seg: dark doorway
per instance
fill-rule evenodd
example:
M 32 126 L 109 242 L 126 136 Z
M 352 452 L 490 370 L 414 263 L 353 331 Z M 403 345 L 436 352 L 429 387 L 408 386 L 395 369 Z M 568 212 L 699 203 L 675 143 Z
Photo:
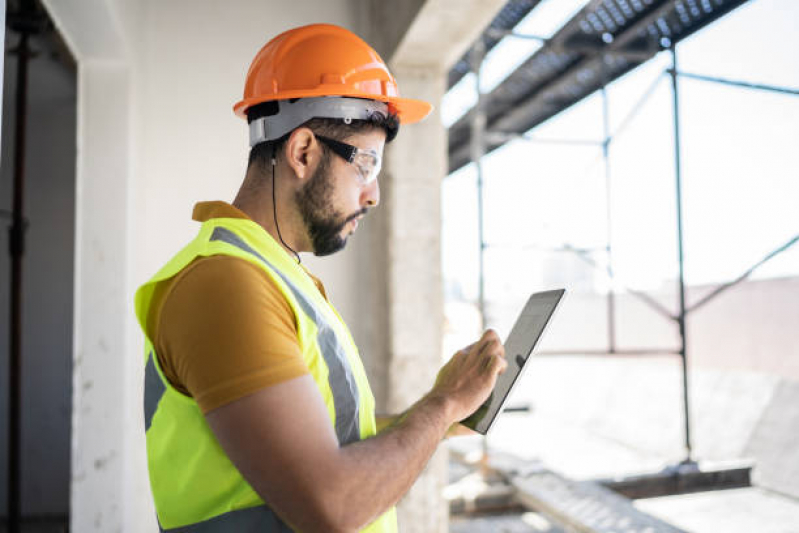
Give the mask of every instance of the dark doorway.
M 4 519 L 0 531 L 6 531 L 9 512 L 9 451 L 12 438 L 19 437 L 19 498 L 23 532 L 67 532 L 70 500 L 70 437 L 71 433 L 74 265 L 77 75 L 76 63 L 39 2 L 7 0 L 6 13 L 2 124 L 2 162 L 0 176 L 0 215 L 4 229 L 12 226 L 15 170 L 16 123 L 18 114 L 25 122 L 24 189 L 24 253 L 22 257 L 21 320 L 19 435 L 10 435 L 9 422 L 11 418 L 9 394 L 13 384 L 9 369 L 12 306 L 10 231 L 0 231 L 0 513 Z M 18 70 L 22 27 L 34 27 L 27 44 L 32 53 L 28 61 L 26 110 L 18 113 L 17 104 Z M 25 20 L 25 12 L 35 14 L 36 21 Z

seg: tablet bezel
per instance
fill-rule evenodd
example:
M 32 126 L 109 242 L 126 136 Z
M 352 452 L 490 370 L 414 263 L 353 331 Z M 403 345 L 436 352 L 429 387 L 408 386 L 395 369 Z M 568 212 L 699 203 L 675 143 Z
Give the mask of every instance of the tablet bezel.
M 460 423 L 483 435 L 487 435 L 496 420 L 503 410 L 508 398 L 518 382 L 519 378 L 526 368 L 536 346 L 540 341 L 563 297 L 566 289 L 556 289 L 532 294 L 521 311 L 505 342 L 506 346 L 518 324 L 531 307 L 541 304 L 540 300 L 554 298 L 551 308 L 546 313 L 546 317 L 538 335 L 531 343 L 526 342 L 522 345 L 529 345 L 523 365 L 519 366 L 513 360 L 507 359 L 514 356 L 506 352 L 505 356 L 508 363 L 508 371 L 512 371 L 514 367 L 518 366 L 518 370 L 500 403 L 490 420 L 485 424 L 487 413 L 476 421 L 472 421 L 480 408 Z M 485 401 L 490 402 L 491 396 Z M 480 426 L 485 426 L 484 431 Z

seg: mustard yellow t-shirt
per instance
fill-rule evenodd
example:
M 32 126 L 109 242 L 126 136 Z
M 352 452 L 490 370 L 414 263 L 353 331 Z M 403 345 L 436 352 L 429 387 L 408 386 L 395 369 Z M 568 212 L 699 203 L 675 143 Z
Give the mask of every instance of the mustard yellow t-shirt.
M 300 350 L 294 313 L 281 292 L 269 276 L 259 267 L 243 259 L 221 255 L 196 259 L 173 278 L 161 282 L 155 289 L 147 325 L 165 376 L 177 390 L 194 398 L 201 410 L 205 413 L 269 386 L 309 373 Z M 201 222 L 214 218 L 248 218 L 246 214 L 224 202 L 202 202 L 195 206 L 193 218 Z M 323 284 L 311 275 L 322 295 L 326 297 Z

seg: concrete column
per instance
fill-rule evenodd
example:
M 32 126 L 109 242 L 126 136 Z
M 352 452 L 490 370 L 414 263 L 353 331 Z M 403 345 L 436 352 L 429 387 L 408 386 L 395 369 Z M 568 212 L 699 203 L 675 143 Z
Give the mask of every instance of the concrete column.
M 388 221 L 387 225 L 389 358 L 387 376 L 387 407 L 392 413 L 405 410 L 429 390 L 441 365 L 443 310 L 443 296 L 440 259 L 440 197 L 441 183 L 447 168 L 446 133 L 435 112 L 425 122 L 402 128 L 397 139 L 388 146 L 382 180 Z M 442 447 L 431 460 L 425 471 L 399 506 L 400 529 L 404 532 L 443 532 L 447 529 L 448 509 L 442 497 L 447 465 L 446 450 Z M 438 105 L 445 90 L 445 77 L 439 68 L 392 65 L 392 71 L 401 84 L 403 93 Z
M 128 73 L 124 65 L 86 62 L 79 65 L 79 141 L 76 201 L 76 255 L 72 446 L 71 531 L 123 531 L 126 469 L 131 460 L 127 453 L 132 424 L 126 418 L 128 367 L 126 361 L 130 353 L 126 320 L 131 305 L 126 284 L 127 270 L 126 264 L 128 152 L 126 140 L 128 128 Z
M 387 392 L 377 395 L 378 406 L 385 405 L 387 412 L 402 412 L 429 390 L 442 363 L 443 303 L 440 257 L 440 219 L 441 183 L 447 171 L 447 149 L 446 134 L 437 111 L 425 121 L 402 128 L 397 140 L 388 146 L 381 181 L 383 204 L 376 230 L 384 236 L 386 249 L 371 247 L 381 254 L 376 264 L 388 273 L 385 316 L 378 315 L 377 324 L 386 323 L 387 338 L 381 362 L 368 361 L 367 366 Z M 438 108 L 445 90 L 447 71 L 504 5 L 506 0 L 416 0 L 398 3 L 378 0 L 364 0 L 367 14 L 364 34 L 389 63 L 403 96 L 424 99 Z M 443 445 L 398 507 L 400 528 L 404 532 L 445 532 L 448 528 L 448 506 L 442 495 L 447 476 L 447 454 Z M 382 301 L 379 295 L 372 298 L 374 304 Z
M 70 530 L 85 532 L 141 532 L 157 530 L 146 480 L 140 388 L 142 369 L 141 348 L 132 340 L 136 327 L 132 311 L 134 282 L 130 270 L 136 256 L 131 246 L 132 163 L 133 141 L 131 134 L 132 68 L 126 49 L 124 32 L 132 29 L 137 22 L 135 2 L 98 0 L 76 1 L 43 0 L 46 8 L 78 63 L 78 116 L 76 184 L 72 428 Z

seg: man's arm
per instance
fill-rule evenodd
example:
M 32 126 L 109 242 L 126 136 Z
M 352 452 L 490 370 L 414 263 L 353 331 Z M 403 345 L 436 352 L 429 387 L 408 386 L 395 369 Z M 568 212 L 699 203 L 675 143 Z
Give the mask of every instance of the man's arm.
M 378 434 L 391 426 L 395 423 L 401 420 L 402 415 L 394 415 L 376 414 L 376 427 Z M 476 435 L 477 432 L 459 422 L 454 422 L 449 428 L 446 433 L 444 438 L 447 439 L 451 437 L 460 436 Z
M 402 415 L 393 415 L 377 414 L 375 418 L 376 418 L 376 427 L 377 433 L 380 433 L 401 419 Z
M 311 376 L 304 376 L 267 388 L 210 412 L 206 416 L 210 426 L 233 463 L 264 500 L 288 523 L 302 531 L 356 531 L 374 520 L 400 499 L 416 479 L 451 425 L 472 413 L 489 396 L 498 374 L 505 369 L 504 350 L 494 331 L 488 331 L 476 344 L 454 356 L 442 369 L 432 390 L 392 425 L 375 437 L 340 447 L 321 396 Z

